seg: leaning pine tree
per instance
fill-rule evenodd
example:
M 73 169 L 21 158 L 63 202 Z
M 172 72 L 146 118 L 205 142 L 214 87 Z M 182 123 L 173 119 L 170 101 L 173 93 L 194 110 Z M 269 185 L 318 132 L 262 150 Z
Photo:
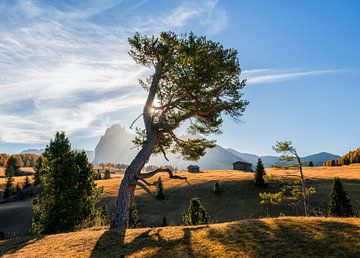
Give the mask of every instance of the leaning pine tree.
M 191 33 L 187 35 L 178 35 L 171 32 L 162 32 L 159 38 L 143 36 L 136 34 L 129 41 L 131 48 L 129 53 L 138 64 L 154 69 L 154 73 L 145 81 L 140 80 L 140 84 L 149 93 L 141 115 L 145 125 L 145 130 L 138 129 L 134 143 L 141 149 L 127 168 L 119 189 L 115 214 L 111 223 L 111 227 L 129 227 L 129 210 L 134 197 L 134 191 L 137 184 L 151 194 L 147 186 L 152 184 L 145 180 L 161 172 L 167 172 L 170 178 L 187 180 L 185 177 L 174 175 L 172 170 L 162 168 L 146 173 L 140 173 L 151 154 L 162 153 L 166 159 L 166 152 L 180 153 L 186 160 L 196 160 L 205 154 L 205 150 L 215 146 L 215 142 L 202 138 L 180 139 L 174 131 L 182 124 L 188 125 L 188 131 L 192 134 L 200 134 L 204 136 L 214 133 L 220 133 L 220 127 L 222 123 L 222 114 L 228 115 L 238 122 L 248 103 L 242 99 L 243 95 L 241 91 L 245 85 L 245 80 L 240 79 L 240 68 L 237 56 L 237 51 L 233 49 L 225 49 L 221 44 L 208 40 L 204 37 L 198 37 Z
M 334 180 L 331 192 L 329 198 L 328 215 L 330 216 L 347 217 L 353 216 L 352 206 L 351 205 L 350 201 L 347 197 L 347 195 L 339 178 L 336 177 Z
M 259 157 L 257 164 L 254 175 L 254 181 L 255 185 L 261 187 L 265 187 L 266 185 L 265 178 L 263 177 L 267 174 L 265 174 L 265 170 L 261 159 Z

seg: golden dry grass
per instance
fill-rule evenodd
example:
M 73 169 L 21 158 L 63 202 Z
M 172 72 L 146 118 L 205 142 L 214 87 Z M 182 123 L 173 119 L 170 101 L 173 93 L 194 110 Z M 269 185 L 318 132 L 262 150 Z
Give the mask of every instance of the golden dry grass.
M 165 190 L 165 200 L 159 201 L 148 195 L 141 189 L 136 189 L 136 201 L 139 213 L 140 222 L 142 226 L 160 226 L 165 215 L 170 225 L 181 225 L 181 214 L 187 207 L 189 199 L 194 196 L 198 196 L 206 207 L 209 214 L 211 223 L 228 222 L 242 219 L 278 216 L 282 213 L 288 215 L 302 215 L 301 206 L 297 210 L 284 206 L 264 206 L 260 204 L 259 192 L 270 190 L 258 188 L 253 184 L 253 173 L 229 170 L 214 170 L 196 174 L 185 172 L 179 174 L 188 177 L 191 187 L 182 180 L 169 180 L 166 174 L 161 174 Z M 339 167 L 323 167 L 305 168 L 305 175 L 309 180 L 309 184 L 316 187 L 317 192 L 311 199 L 312 205 L 326 210 L 328 198 L 333 178 L 337 176 L 341 178 L 348 195 L 352 201 L 353 208 L 356 212 L 360 203 L 360 165 Z M 0 231 L 13 232 L 23 235 L 30 230 L 32 216 L 31 201 L 20 202 L 0 206 Z M 107 204 L 110 215 L 115 208 L 115 202 L 122 175 L 112 175 L 113 179 L 96 181 L 97 185 L 105 187 L 102 202 Z M 286 174 L 296 174 L 298 171 L 290 170 L 267 169 L 268 175 L 280 176 Z M 223 191 L 220 196 L 212 193 L 213 184 L 219 180 Z M 19 227 L 19 220 L 12 220 L 14 213 L 21 214 L 21 224 Z
M 128 229 L 126 232 L 104 228 L 94 228 L 76 232 L 46 236 L 38 238 L 22 238 L 4 241 L 0 241 L 0 254 L 4 257 L 147 257 L 360 257 L 360 218 L 315 218 L 293 217 L 284 217 L 274 219 L 257 219 L 202 226 L 188 227 L 183 226 L 154 228 Z

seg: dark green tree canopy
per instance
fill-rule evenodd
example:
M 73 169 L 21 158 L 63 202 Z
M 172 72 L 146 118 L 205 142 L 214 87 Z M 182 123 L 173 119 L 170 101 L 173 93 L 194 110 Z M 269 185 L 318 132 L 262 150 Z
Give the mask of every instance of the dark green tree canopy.
M 256 185 L 260 187 L 265 187 L 267 185 L 264 176 L 266 175 L 264 167 L 261 159 L 259 158 L 257 162 L 257 164 L 254 175 L 254 181 L 255 185 Z
M 57 132 L 54 138 L 46 148 L 41 160 L 41 164 L 38 162 L 38 168 L 40 187 L 40 193 L 33 201 L 33 206 L 34 216 L 32 226 L 33 232 L 40 233 L 52 233 L 70 231 L 77 227 L 88 226 L 94 225 L 95 221 L 101 213 L 96 207 L 97 202 L 99 201 L 102 189 L 97 189 L 93 177 L 93 169 L 87 158 L 85 151 L 79 152 L 72 151 L 69 140 L 63 132 Z
M 329 201 L 328 212 L 329 216 L 331 216 L 348 217 L 353 216 L 353 213 L 351 203 L 349 198 L 348 200 L 347 194 L 340 180 L 340 178 L 335 177 L 334 180 L 331 192 L 329 196 Z
M 209 141 L 204 138 L 183 140 L 176 136 L 174 130 L 188 120 L 188 133 L 195 134 L 208 135 L 212 133 L 221 133 L 220 126 L 223 120 L 222 114 L 228 115 L 238 122 L 249 101 L 241 99 L 243 95 L 241 91 L 245 85 L 245 80 L 240 79 L 241 71 L 235 49 L 226 49 L 219 43 L 214 42 L 204 37 L 197 37 L 193 33 L 180 35 L 170 32 L 162 32 L 159 38 L 136 35 L 128 40 L 132 48 L 129 53 L 137 63 L 149 67 L 155 67 L 155 74 L 146 80 L 140 82 L 144 89 L 150 91 L 154 78 L 158 78 L 158 86 L 156 92 L 150 93 L 155 95 L 154 101 L 148 103 L 144 116 L 148 116 L 152 125 L 158 133 L 154 153 L 170 151 L 180 153 L 185 159 L 196 160 L 205 154 L 205 148 L 214 147 L 214 141 Z M 134 142 L 137 146 L 142 146 L 147 139 L 147 131 L 138 131 L 138 136 Z

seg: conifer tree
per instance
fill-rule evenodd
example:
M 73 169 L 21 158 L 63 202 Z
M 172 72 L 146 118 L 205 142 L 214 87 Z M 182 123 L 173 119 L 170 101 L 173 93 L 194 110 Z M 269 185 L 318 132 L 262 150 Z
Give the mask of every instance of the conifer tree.
M 16 194 L 20 192 L 21 190 L 20 184 L 18 182 L 16 185 L 15 192 Z
M 10 196 L 14 194 L 13 181 L 14 181 L 13 176 L 15 172 L 11 165 L 8 171 L 7 178 L 7 179 L 4 192 L 3 195 L 4 199 L 8 199 Z
M 11 170 L 10 173 L 12 173 L 12 176 L 16 176 L 20 175 L 20 169 L 23 164 L 22 160 L 17 156 L 15 155 L 13 155 L 9 157 L 6 163 L 5 175 L 8 175 L 9 171 L 10 170 Z
M 166 216 L 164 216 L 162 220 L 162 226 L 164 227 L 168 225 Z
M 139 222 L 138 221 L 138 213 L 135 201 L 134 200 L 131 204 L 130 208 L 129 215 L 130 228 L 135 228 L 137 227 Z
M 190 200 L 188 210 L 183 212 L 182 215 L 183 224 L 186 225 L 195 225 L 208 224 L 208 215 L 206 209 L 200 201 L 200 199 L 196 197 L 194 197 Z
M 31 184 L 28 176 L 26 176 L 25 179 L 23 186 L 23 189 L 27 189 L 30 185 L 31 187 Z
M 54 138 L 46 148 L 43 156 L 40 185 L 40 193 L 33 201 L 34 219 L 33 217 L 32 230 L 36 233 L 53 233 L 69 231 L 73 230 L 77 227 L 89 226 L 93 225 L 99 216 L 100 212 L 95 206 L 99 200 L 102 189 L 97 189 L 93 179 L 93 169 L 88 160 L 85 152 L 76 152 L 71 150 L 71 146 L 69 140 L 64 133 L 57 132 Z
M 338 179 L 337 176 L 334 180 L 331 192 L 329 196 L 329 200 L 328 213 L 329 216 L 348 217 L 353 216 L 352 205 L 351 207 L 350 199 L 347 198 L 347 194 L 343 187 L 339 177 Z
M 36 185 L 40 184 L 41 181 L 40 176 L 42 167 L 42 163 L 43 159 L 41 155 L 37 160 L 34 168 L 35 173 L 34 174 L 34 180 L 33 184 Z
M 218 195 L 221 193 L 220 185 L 218 181 L 216 182 L 215 183 L 213 187 L 213 192 Z
M 259 157 L 257 164 L 254 174 L 254 181 L 255 185 L 261 187 L 265 187 L 266 185 L 266 183 L 264 177 L 266 175 L 264 167 L 261 159 Z
M 314 165 L 312 161 L 310 161 L 308 166 L 310 167 L 314 167 Z
M 164 199 L 165 195 L 164 197 L 164 192 L 163 185 L 161 177 L 160 176 L 155 184 L 156 187 L 155 196 L 156 199 L 160 200 Z
M 105 179 L 111 179 L 110 170 L 109 169 L 105 169 L 104 178 Z

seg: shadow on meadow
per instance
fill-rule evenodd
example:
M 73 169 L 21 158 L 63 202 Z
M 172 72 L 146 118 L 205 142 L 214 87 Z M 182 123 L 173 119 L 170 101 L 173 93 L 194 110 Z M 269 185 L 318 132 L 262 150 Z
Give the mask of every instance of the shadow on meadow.
M 125 236 L 124 231 L 112 230 L 106 231 L 98 240 L 92 252 L 91 257 L 122 257 L 126 256 L 157 257 L 237 257 L 241 256 L 252 257 L 360 257 L 360 226 L 345 222 L 312 218 L 304 218 L 294 219 L 285 217 L 277 220 L 272 219 L 240 221 L 223 225 L 219 224 L 207 226 L 178 228 L 170 227 L 132 231 Z
M 39 240 L 43 237 L 28 236 L 30 237 L 14 238 L 16 239 L 6 240 L 0 241 L 0 257 L 6 254 L 13 254 L 15 253 L 26 246 L 31 244 L 38 240 Z
M 137 255 L 140 256 L 147 256 L 178 257 L 195 257 L 195 254 L 192 249 L 191 239 L 193 232 L 207 227 L 209 226 L 199 226 L 201 227 L 191 228 L 176 229 L 177 233 L 170 235 L 165 232 L 170 231 L 168 227 L 166 230 L 160 228 L 154 229 L 149 229 L 137 235 L 131 240 L 125 241 L 126 232 L 122 230 L 111 229 L 105 232 L 98 240 L 92 252 L 91 257 L 95 258 L 100 257 L 121 257 Z M 183 234 L 177 234 L 180 230 Z
M 314 219 L 305 219 L 296 223 L 290 219 L 284 218 L 283 219 L 266 221 L 246 221 L 239 223 L 231 223 L 223 230 L 210 229 L 208 237 L 210 241 L 220 241 L 227 249 L 240 254 L 240 253 L 248 255 L 252 257 L 359 257 L 360 253 L 360 227 L 352 224 L 335 221 L 314 221 Z

